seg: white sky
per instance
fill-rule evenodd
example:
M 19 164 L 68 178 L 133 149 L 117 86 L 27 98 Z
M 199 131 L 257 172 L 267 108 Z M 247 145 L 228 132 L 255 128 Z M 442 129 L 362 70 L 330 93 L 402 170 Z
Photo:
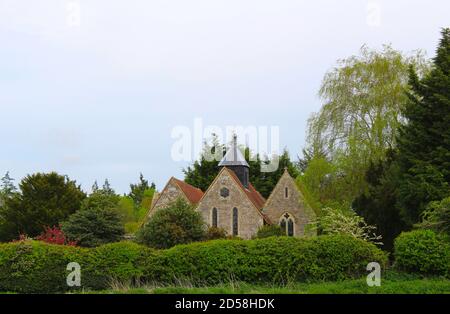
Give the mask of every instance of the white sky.
M 392 1 L 364 0 L 325 1 L 203 0 L 114 1 L 110 0 L 0 0 L 0 176 L 8 170 L 17 181 L 28 173 L 55 170 L 77 180 L 87 190 L 97 178 L 101 184 L 106 177 L 118 192 L 126 192 L 130 182 L 136 181 L 140 171 L 160 189 L 171 175 L 184 178 L 180 170 L 188 164 L 173 161 L 171 157 L 171 129 L 182 124 L 193 129 L 194 118 L 202 118 L 205 125 L 280 126 L 280 146 L 287 147 L 294 159 L 304 145 L 306 122 L 311 113 L 321 108 L 317 93 L 324 73 L 336 64 L 336 60 L 355 54 L 364 43 L 375 49 L 390 43 L 396 49 L 406 52 L 423 48 L 432 57 L 439 38 L 440 27 L 449 27 L 450 2 L 445 0 L 396 0 Z

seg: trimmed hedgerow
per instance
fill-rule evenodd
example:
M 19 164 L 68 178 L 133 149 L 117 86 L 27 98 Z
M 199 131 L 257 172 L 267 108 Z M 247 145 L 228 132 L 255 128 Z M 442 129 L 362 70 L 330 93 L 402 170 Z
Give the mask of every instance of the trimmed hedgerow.
M 409 232 L 404 232 L 395 239 L 394 246 L 395 267 L 400 270 L 423 274 L 440 275 L 450 277 L 450 244 L 431 230 L 416 230 Z
M 68 263 L 75 261 L 82 261 L 84 256 L 89 252 L 85 249 L 70 246 L 54 245 L 42 242 L 30 241 L 23 241 L 15 243 L 0 244 L 0 291 L 10 291 L 22 293 L 46 293 L 64 291 L 68 288 L 66 282 L 66 278 L 69 273 L 66 269 Z
M 279 283 L 290 281 L 310 281 L 355 278 L 366 272 L 367 263 L 375 261 L 385 265 L 387 261 L 386 255 L 374 245 L 348 236 L 322 236 L 316 238 L 302 239 L 286 237 L 274 237 L 262 239 L 244 241 L 236 240 L 221 240 L 177 246 L 163 252 L 161 258 L 165 259 L 166 270 L 157 281 L 170 282 L 174 280 L 186 279 L 194 283 L 211 284 L 226 282 L 232 279 L 254 283 L 260 282 Z
M 112 279 L 129 282 L 155 282 L 163 284 L 170 284 L 185 280 L 193 284 L 214 284 L 234 280 L 252 283 L 282 283 L 288 281 L 311 281 L 356 278 L 365 273 L 367 263 L 375 261 L 385 265 L 387 261 L 386 255 L 374 245 L 351 237 L 335 235 L 304 239 L 284 237 L 276 237 L 253 240 L 219 240 L 181 245 L 165 250 L 155 250 L 135 243 L 125 242 L 110 244 L 91 249 L 54 245 L 32 241 L 4 244 L 0 245 L 0 290 L 30 293 L 51 292 L 63 292 L 73 289 L 66 286 L 66 276 L 70 273 L 66 269 L 68 262 L 78 262 L 81 267 L 81 288 L 90 289 L 101 289 L 108 288 Z

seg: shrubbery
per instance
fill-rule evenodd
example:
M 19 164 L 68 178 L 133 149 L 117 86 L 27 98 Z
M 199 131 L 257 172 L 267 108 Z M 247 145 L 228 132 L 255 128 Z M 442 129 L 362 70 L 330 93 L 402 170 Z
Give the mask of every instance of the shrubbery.
M 394 245 L 395 263 L 395 267 L 401 270 L 426 274 L 450 276 L 450 244 L 445 241 L 434 232 L 430 230 L 417 230 L 410 232 L 405 232 L 396 238 Z
M 179 197 L 175 202 L 169 204 L 167 208 L 159 209 L 150 219 L 147 224 L 143 226 L 137 235 L 139 242 L 155 248 L 168 248 L 178 244 L 183 244 L 203 240 L 206 235 L 206 226 L 200 213 L 194 210 L 192 206 Z
M 256 235 L 256 238 L 265 238 L 275 236 L 285 236 L 286 234 L 281 228 L 279 225 L 263 225 L 258 231 Z
M 104 289 L 109 287 L 112 279 L 128 282 L 156 282 L 164 284 L 176 283 L 180 280 L 187 280 L 194 284 L 213 284 L 235 280 L 256 283 L 280 283 L 291 281 L 337 280 L 358 277 L 366 273 L 366 267 L 369 262 L 378 261 L 384 266 L 387 260 L 386 255 L 372 244 L 347 236 L 322 236 L 315 238 L 304 239 L 285 237 L 276 237 L 254 240 L 219 240 L 181 245 L 165 250 L 155 250 L 130 242 L 113 243 L 90 249 L 49 244 L 32 241 L 25 241 L 0 245 L 0 291 L 8 291 L 29 293 L 62 292 L 72 289 L 66 286 L 66 278 L 69 273 L 66 269 L 67 263 L 76 262 L 81 265 L 81 284 L 83 289 Z

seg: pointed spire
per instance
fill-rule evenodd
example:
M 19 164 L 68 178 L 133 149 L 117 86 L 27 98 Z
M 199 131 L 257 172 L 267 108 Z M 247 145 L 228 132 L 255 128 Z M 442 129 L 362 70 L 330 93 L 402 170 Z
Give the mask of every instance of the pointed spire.
M 240 150 L 237 144 L 237 135 L 235 134 L 234 133 L 232 142 L 230 147 L 227 151 L 223 159 L 219 162 L 219 167 L 221 167 L 228 166 L 226 167 L 235 166 L 242 166 L 249 167 L 249 166 L 243 155 Z

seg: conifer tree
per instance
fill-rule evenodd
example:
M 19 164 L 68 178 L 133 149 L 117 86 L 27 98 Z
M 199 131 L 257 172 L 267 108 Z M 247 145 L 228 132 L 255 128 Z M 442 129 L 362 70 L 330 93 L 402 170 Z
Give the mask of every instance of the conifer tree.
M 404 220 L 410 225 L 419 221 L 421 214 L 430 201 L 441 200 L 450 194 L 450 69 L 450 28 L 442 29 L 442 37 L 439 44 L 431 72 L 420 80 L 412 67 L 410 71 L 410 84 L 412 92 L 408 93 L 409 100 L 403 114 L 408 122 L 400 128 L 398 139 L 398 160 L 401 176 L 399 186 L 399 207 Z

